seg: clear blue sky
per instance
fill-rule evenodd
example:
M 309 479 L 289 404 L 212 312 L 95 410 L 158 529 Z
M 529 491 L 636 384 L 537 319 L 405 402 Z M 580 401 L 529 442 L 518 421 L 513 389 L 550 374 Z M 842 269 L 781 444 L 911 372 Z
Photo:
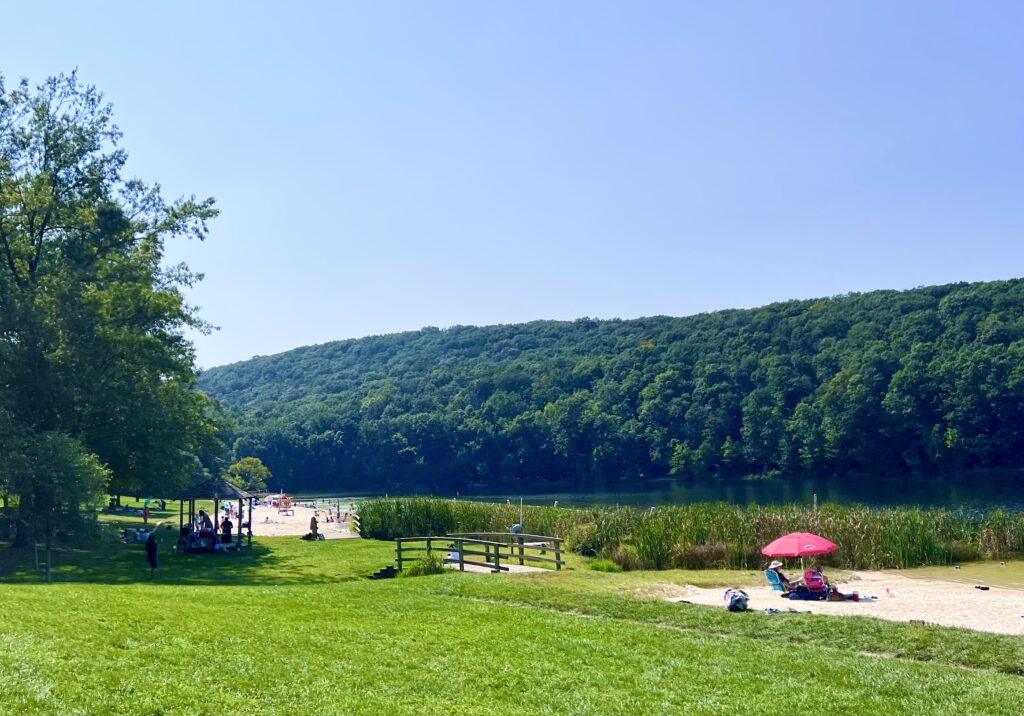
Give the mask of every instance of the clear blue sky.
M 223 211 L 206 242 L 171 247 L 169 258 L 185 261 L 208 277 L 189 297 L 220 330 L 196 341 L 200 364 L 207 367 L 307 344 L 436 325 L 505 323 L 550 318 L 675 315 L 856 291 L 1021 276 L 1024 262 L 1024 3 L 958 3 L 486 2 L 241 3 L 180 2 L 18 3 L 4 9 L 0 69 L 10 81 L 26 75 L 33 82 L 74 67 L 113 101 L 134 175 L 163 184 L 167 195 L 213 195 Z

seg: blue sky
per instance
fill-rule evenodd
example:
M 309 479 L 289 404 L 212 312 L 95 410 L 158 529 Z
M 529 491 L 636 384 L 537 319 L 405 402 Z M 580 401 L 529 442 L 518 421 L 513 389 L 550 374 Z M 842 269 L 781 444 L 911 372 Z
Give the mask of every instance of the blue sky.
M 222 212 L 206 242 L 169 246 L 168 260 L 185 260 L 207 278 L 189 297 L 220 331 L 195 338 L 200 365 L 207 367 L 323 341 L 436 326 L 522 322 L 527 320 L 678 315 L 864 290 L 1015 277 L 1024 274 L 1024 6 L 1019 3 L 771 3 L 587 2 L 148 3 L 21 3 L 5 10 L 0 69 L 10 82 L 23 76 L 33 81 L 74 68 L 113 101 L 133 174 L 162 184 L 167 195 L 216 196 Z

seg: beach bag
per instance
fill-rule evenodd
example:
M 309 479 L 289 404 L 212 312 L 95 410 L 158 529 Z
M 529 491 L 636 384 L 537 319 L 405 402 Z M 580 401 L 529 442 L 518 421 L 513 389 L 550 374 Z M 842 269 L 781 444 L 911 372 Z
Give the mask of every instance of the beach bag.
M 728 588 L 724 594 L 724 603 L 725 609 L 731 612 L 738 612 L 748 610 L 748 602 L 749 598 L 747 593 L 741 589 L 737 588 Z

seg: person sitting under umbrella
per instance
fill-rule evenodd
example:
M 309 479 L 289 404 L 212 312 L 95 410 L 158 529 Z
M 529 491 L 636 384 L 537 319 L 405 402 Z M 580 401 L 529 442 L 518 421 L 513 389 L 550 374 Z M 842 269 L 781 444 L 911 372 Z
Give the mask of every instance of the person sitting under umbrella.
M 778 584 L 782 586 L 785 591 L 792 591 L 796 590 L 800 583 L 799 581 L 793 582 L 787 578 L 781 570 L 783 563 L 778 560 L 773 560 L 770 564 L 768 570 L 774 572 L 778 580 Z
M 810 570 L 807 571 L 804 576 L 804 583 L 812 593 L 823 593 L 826 600 L 833 601 L 859 601 L 858 598 L 852 595 L 845 595 L 835 588 L 822 571 L 820 563 L 813 563 Z

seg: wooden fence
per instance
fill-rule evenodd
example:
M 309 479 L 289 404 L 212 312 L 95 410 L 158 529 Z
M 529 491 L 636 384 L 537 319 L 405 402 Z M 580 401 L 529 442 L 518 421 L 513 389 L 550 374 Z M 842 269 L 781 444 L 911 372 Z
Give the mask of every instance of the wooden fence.
M 444 564 L 458 564 L 460 571 L 464 571 L 466 565 L 488 568 L 493 572 L 509 571 L 508 563 L 526 566 L 530 563 L 538 564 L 553 564 L 558 571 L 564 563 L 562 559 L 562 538 L 546 536 L 508 533 L 456 533 L 444 536 L 396 538 L 396 553 L 397 569 L 402 572 L 404 563 L 418 559 L 418 553 L 431 554 L 436 551 L 445 553 Z

